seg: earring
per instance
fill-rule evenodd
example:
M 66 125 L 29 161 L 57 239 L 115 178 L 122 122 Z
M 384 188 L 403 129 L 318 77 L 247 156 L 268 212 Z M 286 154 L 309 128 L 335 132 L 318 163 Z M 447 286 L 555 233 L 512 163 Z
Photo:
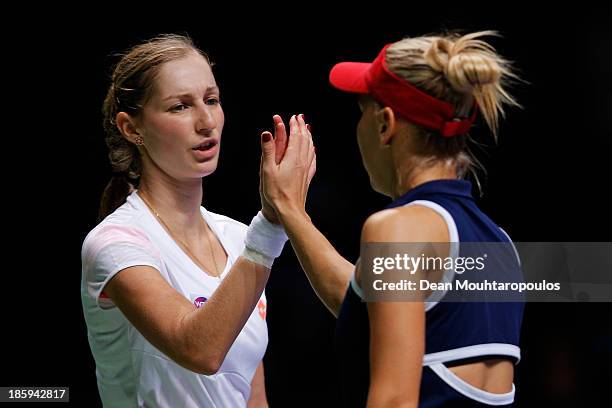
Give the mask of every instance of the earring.
M 137 136 L 135 139 L 135 144 L 138 146 L 144 146 L 144 140 L 141 136 Z

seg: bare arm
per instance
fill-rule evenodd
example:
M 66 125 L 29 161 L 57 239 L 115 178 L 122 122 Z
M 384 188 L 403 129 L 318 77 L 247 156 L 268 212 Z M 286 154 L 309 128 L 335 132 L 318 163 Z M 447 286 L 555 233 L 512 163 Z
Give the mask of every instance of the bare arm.
M 270 273 L 269 269 L 240 257 L 233 266 L 230 272 L 211 297 L 201 308 L 197 308 L 167 283 L 155 268 L 144 266 L 135 266 L 127 268 L 115 275 L 105 287 L 105 292 L 146 339 L 180 365 L 198 373 L 209 375 L 217 372 L 231 346 L 251 314 L 260 298 Z
M 424 350 L 424 325 L 425 315 L 423 302 L 369 302 L 368 311 L 370 326 L 370 384 L 367 407 L 403 407 L 417 408 L 419 399 L 419 390 Z
M 401 302 L 381 301 L 367 303 L 370 328 L 370 383 L 367 406 L 371 408 L 388 407 L 417 408 L 419 400 L 419 392 L 425 343 L 425 311 L 423 301 L 414 301 Z M 369 217 L 362 230 L 361 243 L 376 242 L 387 242 L 410 243 L 447 242 L 449 238 L 445 223 L 441 217 L 427 207 L 412 206 L 382 211 Z M 359 282 L 363 282 L 362 275 L 373 272 L 359 269 L 356 276 Z M 417 279 L 425 272 L 417 271 Z
M 258 367 L 255 374 L 251 384 L 251 394 L 248 403 L 247 408 L 268 408 L 268 404 L 266 395 L 265 382 L 263 361 Z
M 247 321 L 260 298 L 269 277 L 270 270 L 241 256 L 209 300 L 199 309 L 194 306 L 169 285 L 155 269 L 147 266 L 134 266 L 125 269 L 113 277 L 106 286 L 105 291 L 130 321 L 147 340 L 183 367 L 199 373 L 210 374 L 217 372 L 231 346 Z M 286 151 L 286 161 L 291 166 L 299 166 L 303 157 L 298 154 L 304 149 L 308 149 L 304 138 L 296 138 L 293 142 L 289 141 Z M 262 134 L 262 156 L 272 156 L 267 166 L 262 166 L 263 172 L 274 171 L 274 150 L 271 143 Z M 307 184 L 307 174 L 302 174 L 302 185 Z
M 332 313 L 337 317 L 355 266 L 341 256 L 324 236 L 312 223 L 304 208 L 306 193 L 310 182 L 316 170 L 316 156 L 312 147 L 312 137 L 302 117 L 292 117 L 290 121 L 290 142 L 288 143 L 284 124 L 279 116 L 275 116 L 275 143 L 271 144 L 274 148 L 267 157 L 262 156 L 262 188 L 266 203 L 275 210 L 275 214 L 282 223 L 289 238 L 300 263 L 317 295 Z M 287 162 L 283 159 L 285 146 L 288 152 L 292 149 L 298 150 L 294 154 L 304 159 L 300 162 Z M 300 184 L 304 174 L 308 175 L 306 184 Z M 276 161 L 272 162 L 274 156 Z
M 340 255 L 328 240 L 312 223 L 307 214 L 296 209 L 288 209 L 281 206 L 280 217 L 299 261 L 317 295 L 334 316 L 338 316 L 349 283 L 354 270 L 354 265 Z

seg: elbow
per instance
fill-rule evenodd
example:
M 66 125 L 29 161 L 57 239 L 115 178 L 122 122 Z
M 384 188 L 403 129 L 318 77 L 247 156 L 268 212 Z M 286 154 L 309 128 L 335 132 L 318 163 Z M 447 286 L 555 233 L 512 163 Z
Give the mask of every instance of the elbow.
M 223 361 L 212 356 L 194 356 L 182 358 L 182 361 L 177 361 L 177 363 L 185 368 L 198 374 L 209 376 L 214 375 L 218 372 L 221 366 Z
M 225 353 L 211 351 L 220 348 L 216 347 L 200 347 L 197 349 L 192 349 L 189 355 L 189 362 L 192 367 L 191 370 L 199 374 L 208 375 L 215 375 L 221 368 L 225 359 Z
M 199 362 L 196 373 L 208 376 L 215 375 L 219 370 L 223 362 L 211 359 L 210 359 Z
M 222 365 L 225 357 L 225 354 L 210 352 L 215 347 L 208 347 L 204 348 L 200 347 L 182 347 L 183 352 L 173 358 L 178 364 L 187 369 L 196 373 L 209 376 L 217 373 Z
M 184 330 L 185 324 L 184 319 L 179 322 L 179 328 L 175 330 L 177 340 L 174 349 L 176 353 L 173 357 L 174 361 L 183 367 L 198 374 L 210 376 L 216 374 L 220 369 L 223 363 L 228 350 L 222 351 L 213 351 L 223 349 L 215 340 L 206 336 L 204 342 L 201 336 L 197 338 L 188 334 L 189 332 Z

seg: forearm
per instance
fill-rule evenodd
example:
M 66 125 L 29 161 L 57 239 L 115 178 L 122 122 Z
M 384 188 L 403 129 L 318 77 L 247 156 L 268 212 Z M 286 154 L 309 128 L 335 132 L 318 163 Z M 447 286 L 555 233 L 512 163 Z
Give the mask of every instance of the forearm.
M 312 223 L 305 211 L 285 209 L 278 205 L 279 216 L 300 263 L 317 295 L 331 312 L 337 317 L 355 266 L 340 255 L 327 239 Z
M 186 315 L 181 321 L 181 331 L 184 341 L 184 346 L 189 354 L 198 362 L 198 366 L 202 368 L 210 374 L 216 372 L 222 363 L 229 349 L 243 328 L 260 299 L 270 274 L 269 269 L 240 257 L 233 266 L 229 273 L 208 301 L 200 308 Z

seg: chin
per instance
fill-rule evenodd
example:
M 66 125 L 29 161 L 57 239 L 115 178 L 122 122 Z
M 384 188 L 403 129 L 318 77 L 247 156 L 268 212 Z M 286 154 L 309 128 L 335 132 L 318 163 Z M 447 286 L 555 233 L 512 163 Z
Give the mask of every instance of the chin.
M 204 177 L 208 176 L 212 174 L 216 171 L 217 167 L 218 164 L 216 159 L 207 162 L 201 163 L 198 164 L 196 172 L 197 172 L 199 177 Z

